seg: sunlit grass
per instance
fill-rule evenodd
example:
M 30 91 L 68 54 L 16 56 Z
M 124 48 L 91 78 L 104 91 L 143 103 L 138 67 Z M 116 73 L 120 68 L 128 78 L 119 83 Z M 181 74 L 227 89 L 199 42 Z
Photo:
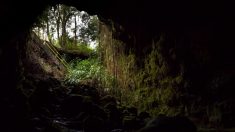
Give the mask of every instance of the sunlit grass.
M 70 68 L 67 75 L 66 74 L 66 79 L 65 79 L 67 83 L 71 83 L 72 84 L 82 82 L 80 81 L 89 79 L 93 80 L 98 79 L 99 76 L 102 68 L 102 66 L 100 65 L 98 60 L 94 58 L 88 58 L 90 59 L 82 60 L 76 59 L 70 62 Z

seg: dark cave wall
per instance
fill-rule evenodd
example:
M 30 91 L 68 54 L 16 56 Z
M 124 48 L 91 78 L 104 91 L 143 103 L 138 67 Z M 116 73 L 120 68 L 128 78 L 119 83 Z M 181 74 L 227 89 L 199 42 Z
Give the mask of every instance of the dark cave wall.
M 213 125 L 219 122 L 226 127 L 231 127 L 234 122 L 235 116 L 232 114 L 235 109 L 234 102 L 233 92 L 235 76 L 235 62 L 233 58 L 235 55 L 233 46 L 235 33 L 234 18 L 234 11 L 229 3 L 224 2 L 220 3 L 212 2 L 187 2 L 183 1 L 171 2 L 167 1 L 148 2 L 136 2 L 130 1 L 126 2 L 106 3 L 108 12 L 101 10 L 99 15 L 104 18 L 110 18 L 111 22 L 106 19 L 102 20 L 110 27 L 110 30 L 114 39 L 124 41 L 126 49 L 125 53 L 128 54 L 130 49 L 132 49 L 136 55 L 138 67 L 143 67 L 146 55 L 150 53 L 153 41 L 157 42 L 163 33 L 165 37 L 164 43 L 162 46 L 162 52 L 160 53 L 168 64 L 170 70 L 169 77 L 179 74 L 183 71 L 182 75 L 185 82 L 189 82 L 187 88 L 181 88 L 180 92 L 183 92 L 186 96 L 180 99 L 183 104 L 190 107 L 193 105 L 198 106 L 198 112 L 196 107 L 195 109 L 196 113 L 189 113 Z M 221 118 L 215 121 L 213 116 Z M 109 69 L 115 69 L 111 64 Z M 175 59 L 171 59 L 174 53 Z M 116 68 L 117 71 L 121 68 Z
M 235 101 L 232 92 L 235 85 L 233 80 L 235 79 L 234 72 L 234 62 L 232 58 L 234 55 L 232 42 L 234 44 L 233 35 L 234 26 L 229 22 L 222 20 L 223 22 L 216 21 L 209 24 L 209 20 L 202 24 L 195 23 L 191 23 L 191 26 L 185 25 L 179 25 L 179 27 L 172 27 L 172 30 L 168 27 L 164 30 L 157 30 L 152 32 L 153 36 L 149 37 L 149 33 L 145 34 L 147 31 L 140 32 L 141 35 L 138 38 L 138 32 L 133 33 L 117 24 L 111 24 L 110 28 L 105 28 L 103 32 L 106 32 L 106 47 L 110 48 L 113 43 L 115 46 L 115 39 L 123 41 L 125 44 L 126 49 L 130 49 L 134 49 L 137 60 L 139 63 L 139 69 L 145 65 L 146 57 L 151 51 L 151 49 L 153 42 L 158 42 L 163 35 L 164 41 L 161 45 L 161 49 L 157 51 L 163 58 L 164 62 L 166 62 L 169 72 L 165 74 L 163 78 L 174 77 L 180 74 L 183 77 L 184 81 L 188 83 L 186 87 L 182 86 L 174 86 L 175 90 L 179 88 L 184 95 L 181 99 L 176 100 L 189 108 L 193 105 L 199 107 L 187 111 L 191 114 L 194 114 L 201 119 L 206 116 L 207 123 L 214 119 L 209 119 L 214 109 L 218 110 L 222 116 L 223 124 L 231 127 L 232 126 L 230 122 L 234 122 L 233 112 L 235 107 L 231 104 Z M 119 64 L 118 60 L 114 61 L 111 59 L 108 68 L 111 72 L 111 74 L 119 74 L 112 71 L 122 69 L 119 67 L 113 68 L 112 62 Z M 111 47 L 110 53 L 106 52 L 109 56 L 113 56 L 119 57 L 112 51 Z M 110 34 L 114 38 L 113 42 L 111 40 Z M 228 115 L 231 115 L 230 119 L 227 118 Z M 123 75 L 116 75 L 121 78 Z M 118 54 L 123 54 L 120 50 Z M 153 25 L 152 29 L 157 27 Z M 130 52 L 127 50 L 126 55 Z M 198 111 L 193 113 L 193 111 Z M 133 76 L 129 78 L 135 77 Z
M 231 3 L 221 2 L 223 3 L 194 1 L 190 2 L 183 1 L 150 1 L 146 2 L 142 1 L 137 2 L 133 0 L 127 1 L 116 1 L 102 0 L 98 1 L 84 0 L 47 0 L 24 1 L 2 0 L 0 6 L 0 14 L 1 20 L 0 24 L 1 30 L 0 59 L 1 59 L 0 70 L 1 75 L 0 82 L 2 90 L 1 93 L 1 103 L 5 106 L 1 111 L 5 120 L 10 120 L 5 124 L 10 124 L 11 119 L 18 117 L 19 120 L 23 114 L 8 116 L 12 113 L 17 113 L 13 109 L 21 107 L 15 98 L 17 93 L 16 87 L 19 71 L 17 71 L 18 63 L 18 55 L 27 35 L 27 31 L 32 25 L 36 18 L 43 10 L 48 5 L 53 5 L 58 3 L 62 3 L 75 6 L 80 10 L 84 10 L 91 14 L 98 14 L 103 22 L 111 26 L 108 19 L 111 19 L 116 25 L 117 32 L 113 34 L 115 38 L 126 43 L 126 49 L 133 48 L 141 66 L 142 57 L 146 54 L 151 46 L 153 40 L 158 40 L 162 33 L 166 35 L 166 44 L 164 47 L 164 54 L 167 58 L 169 50 L 173 49 L 176 54 L 177 58 L 171 65 L 173 67 L 181 64 L 184 66 L 185 76 L 192 84 L 190 91 L 196 95 L 202 96 L 203 102 L 206 99 L 205 104 L 222 100 L 228 100 L 234 102 L 233 91 L 234 85 L 235 64 L 234 57 L 235 51 L 233 47 L 234 43 L 235 29 L 234 10 Z M 22 127 L 19 123 L 17 126 Z M 208 95 L 210 95 L 208 100 Z

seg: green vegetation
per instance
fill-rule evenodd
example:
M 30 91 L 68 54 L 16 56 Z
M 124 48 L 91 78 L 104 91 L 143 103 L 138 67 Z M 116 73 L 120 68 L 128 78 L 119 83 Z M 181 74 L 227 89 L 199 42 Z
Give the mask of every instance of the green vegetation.
M 125 52 L 125 45 L 123 42 L 113 39 L 112 34 L 114 33 L 108 28 L 102 25 L 101 30 L 101 53 L 103 57 L 103 63 L 105 68 L 114 79 L 115 80 L 112 86 L 118 91 L 111 94 L 121 100 L 122 105 L 129 106 L 133 106 L 138 107 L 139 111 L 148 111 L 151 115 L 155 116 L 161 114 L 174 115 L 181 114 L 185 112 L 185 108 L 183 104 L 181 104 L 180 99 L 183 93 L 181 93 L 179 89 L 183 87 L 187 87 L 187 83 L 183 77 L 182 71 L 175 75 L 170 75 L 170 68 L 167 61 L 163 56 L 162 47 L 165 43 L 165 39 L 163 34 L 157 42 L 153 42 L 152 46 L 149 50 L 151 51 L 141 60 L 144 64 L 143 67 L 138 67 L 137 64 L 136 56 L 132 50 L 127 54 Z
M 145 64 L 143 68 L 136 68 L 136 62 L 134 54 L 130 54 L 126 56 L 122 56 L 120 59 L 121 69 L 122 73 L 118 77 L 118 85 L 122 91 L 122 96 L 121 101 L 122 99 L 123 104 L 127 105 L 138 106 L 140 111 L 148 111 L 151 115 L 155 116 L 159 114 L 176 115 L 182 113 L 183 107 L 170 106 L 175 103 L 173 101 L 177 102 L 177 99 L 180 93 L 177 89 L 183 83 L 183 79 L 182 75 L 178 75 L 174 77 L 168 75 L 167 77 L 168 67 L 166 62 L 160 62 L 160 60 L 164 61 L 163 60 L 159 54 L 158 49 L 153 45 L 152 51 L 146 56 L 145 60 Z M 161 67 L 158 63 L 162 63 Z
M 96 81 L 98 80 L 100 76 L 100 72 L 102 68 L 102 66 L 100 65 L 98 60 L 94 58 L 90 58 L 85 60 L 76 59 L 72 61 L 69 63 L 70 67 L 69 73 L 66 75 L 65 79 L 67 83 L 78 83 L 82 81 L 83 80 L 91 80 Z
M 52 51 L 53 48 L 53 52 L 63 64 L 65 64 L 68 72 L 65 76 L 66 83 L 77 83 L 82 80 L 86 80 L 90 79 L 95 80 L 95 79 L 101 68 L 100 62 L 94 56 L 97 54 L 94 48 L 99 44 L 97 43 L 98 37 L 98 27 L 99 21 L 97 16 L 91 16 L 83 11 L 79 11 L 75 8 L 60 4 L 52 7 L 48 7 L 38 19 L 34 26 L 33 31 L 43 40 L 44 40 L 58 48 L 56 49 L 47 44 Z M 91 57 L 85 60 L 82 60 L 83 57 Z M 69 62 L 64 62 L 69 58 Z M 59 53 L 59 51 L 63 51 L 63 53 Z
M 65 47 L 64 46 L 64 50 L 68 51 L 82 54 L 87 55 L 89 55 L 93 53 L 94 51 L 95 53 L 94 49 L 91 48 L 84 44 L 79 44 L 75 45 L 71 43 L 67 43 Z
M 58 5 L 50 7 L 47 8 L 38 19 L 38 21 L 34 24 L 34 28 L 32 30 L 42 39 L 48 41 L 56 46 L 60 48 L 67 48 L 71 49 L 72 48 L 76 48 L 76 46 L 80 44 L 83 45 L 92 46 L 92 43 L 97 45 L 99 20 L 97 16 L 91 16 L 87 13 L 83 11 L 79 11 L 74 7 L 63 5 L 58 4 Z

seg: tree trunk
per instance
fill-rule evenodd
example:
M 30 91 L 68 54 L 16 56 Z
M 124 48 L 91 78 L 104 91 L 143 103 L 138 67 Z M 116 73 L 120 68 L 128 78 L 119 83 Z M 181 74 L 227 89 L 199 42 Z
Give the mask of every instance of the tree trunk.
M 43 25 L 42 30 L 42 39 L 45 40 L 45 27 Z
M 64 6 L 62 6 L 62 14 L 63 16 L 61 21 L 62 25 L 61 24 L 62 28 L 62 33 L 61 40 L 62 38 L 61 42 L 62 40 L 62 45 L 60 45 L 64 48 L 65 48 L 66 42 L 66 29 L 67 17 L 68 15 L 67 14 L 66 7 Z
M 66 44 L 66 23 L 63 19 L 62 24 L 62 45 L 60 45 L 64 48 Z
M 46 26 L 47 30 L 46 33 L 47 31 L 47 36 L 50 43 L 52 43 L 51 38 L 51 36 L 49 26 L 49 20 L 46 21 Z
M 40 28 L 38 26 L 37 30 L 37 34 L 39 37 L 40 39 Z
M 56 20 L 56 24 L 57 34 L 57 38 L 59 45 L 60 43 L 60 36 L 59 33 L 60 35 L 59 28 L 60 30 L 60 25 L 59 20 Z
M 74 24 L 75 22 L 74 33 L 74 43 L 76 46 L 77 42 L 77 33 L 76 35 L 77 31 L 77 26 L 76 15 L 75 13 Z
M 60 10 L 60 5 L 57 5 L 56 8 L 55 7 L 53 13 L 56 21 L 56 25 L 57 39 L 59 45 L 61 45 L 60 36 L 60 22 L 61 20 L 60 13 L 61 15 Z

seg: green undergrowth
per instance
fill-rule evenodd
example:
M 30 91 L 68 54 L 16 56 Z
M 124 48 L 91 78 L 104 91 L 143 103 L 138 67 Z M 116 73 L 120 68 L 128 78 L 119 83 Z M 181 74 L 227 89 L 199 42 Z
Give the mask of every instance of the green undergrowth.
M 177 73 L 172 74 L 172 66 L 171 68 L 169 57 L 166 53 L 174 53 L 164 47 L 166 44 L 166 36 L 162 35 L 160 37 L 157 41 L 153 41 L 151 46 L 142 58 L 137 58 L 135 51 L 130 49 L 129 52 L 126 52 L 126 46 L 123 42 L 113 38 L 112 33 L 107 27 L 103 27 L 101 30 L 100 44 L 97 50 L 98 57 L 85 60 L 75 60 L 70 63 L 71 67 L 69 73 L 66 77 L 66 81 L 70 83 L 85 83 L 89 83 L 96 87 L 102 88 L 102 90 L 118 99 L 123 106 L 137 107 L 139 112 L 144 111 L 149 112 L 152 116 L 156 116 L 160 114 L 173 115 L 184 115 L 190 113 L 190 109 L 185 105 L 182 97 L 185 97 L 185 92 L 189 84 L 185 78 L 183 68 L 178 69 Z M 141 59 L 142 64 L 141 66 L 137 66 L 137 59 Z M 101 34 L 103 30 L 105 33 Z M 171 56 L 176 56 L 172 54 Z
M 105 67 L 114 78 L 115 82 L 112 87 L 114 87 L 117 92 L 113 93 L 113 96 L 120 99 L 122 105 L 127 106 L 134 106 L 138 108 L 139 112 L 144 111 L 148 111 L 152 116 L 156 116 L 160 114 L 173 115 L 183 114 L 187 113 L 187 109 L 181 101 L 181 97 L 185 95 L 180 90 L 187 88 L 188 83 L 184 78 L 182 70 L 175 74 L 170 74 L 171 68 L 167 59 L 163 55 L 163 45 L 165 44 L 165 40 L 164 36 L 162 36 L 157 42 L 153 42 L 152 46 L 149 53 L 147 53 L 145 57 L 143 57 L 142 61 L 144 65 L 141 67 L 137 67 L 137 60 L 136 56 L 132 50 L 127 54 L 123 52 L 125 45 L 123 42 L 116 40 L 110 40 L 114 46 L 107 45 L 105 48 L 108 48 L 104 55 L 104 60 L 106 63 L 106 67 Z M 119 52 L 115 53 L 116 50 L 119 50 Z
M 76 59 L 70 62 L 70 69 L 65 79 L 67 83 L 87 83 L 94 86 L 100 88 L 107 93 L 115 97 L 120 101 L 122 106 L 133 106 L 137 107 L 139 112 L 144 111 L 149 112 L 152 116 L 156 116 L 160 114 L 172 115 L 187 114 L 188 110 L 184 104 L 182 103 L 181 98 L 184 94 L 181 90 L 187 87 L 187 80 L 186 82 L 183 75 L 183 71 L 179 71 L 178 73 L 174 75 L 170 74 L 170 68 L 169 63 L 166 58 L 163 57 L 162 46 L 165 42 L 164 37 L 161 37 L 157 42 L 153 42 L 152 47 L 150 47 L 150 52 L 144 57 L 143 62 L 143 67 L 136 67 L 137 59 L 133 51 L 131 51 L 127 54 L 123 52 L 124 43 L 120 41 L 116 40 L 112 40 L 112 44 L 115 46 L 110 45 L 106 46 L 104 50 L 100 49 L 103 58 L 96 57 L 83 60 Z M 120 52 L 116 52 L 118 48 Z
M 98 79 L 98 78 L 101 73 L 100 70 L 101 72 L 102 67 L 97 60 L 98 59 L 92 58 L 90 58 L 88 59 L 83 60 L 79 59 L 75 59 L 73 60 L 69 63 L 70 67 L 70 68 L 67 75 L 66 75 L 65 79 L 67 83 L 78 83 L 83 80 L 91 79 L 93 80 Z
M 190 93 L 189 91 L 191 83 L 186 79 L 184 71 L 184 67 L 174 61 L 177 56 L 173 49 L 169 49 L 168 47 L 163 47 L 167 45 L 166 38 L 163 34 L 157 41 L 153 41 L 151 47 L 148 47 L 147 51 L 143 57 L 139 58 L 136 55 L 134 50 L 125 51 L 125 44 L 121 41 L 113 39 L 111 33 L 110 34 L 106 28 L 106 39 L 100 40 L 100 44 L 97 50 L 96 57 L 91 58 L 84 60 L 75 59 L 69 63 L 70 69 L 65 79 L 67 83 L 83 83 L 91 85 L 99 90 L 114 97 L 119 101 L 121 106 L 128 107 L 136 107 L 139 113 L 146 111 L 152 116 L 157 116 L 161 114 L 164 114 L 169 116 L 182 115 L 190 116 L 194 114 L 204 114 L 202 120 L 206 122 L 199 121 L 198 124 L 208 124 L 208 121 L 213 127 L 220 123 L 222 117 L 220 107 L 214 107 L 212 103 L 210 107 L 203 107 L 194 100 L 190 100 Z M 141 61 L 142 65 L 137 65 L 137 61 Z
M 74 40 L 70 40 L 69 37 L 66 42 L 66 45 L 63 47 L 63 51 L 64 50 L 72 52 L 77 52 L 83 54 L 90 54 L 94 52 L 95 52 L 94 49 L 91 48 L 87 45 L 89 44 L 83 44 L 85 43 L 77 42 L 76 44 L 72 41 Z M 54 42 L 53 40 L 53 45 L 57 47 L 58 48 L 62 49 L 62 48 L 58 41 L 56 39 Z
M 101 91 L 98 91 L 102 93 L 105 91 L 109 93 L 116 93 L 115 89 L 112 87 L 115 81 L 114 77 L 107 72 L 104 67 L 101 63 L 99 59 L 96 57 L 90 57 L 90 58 L 83 60 L 79 59 L 75 59 L 73 60 L 69 63 L 69 67 L 70 67 L 67 74 L 66 75 L 65 79 L 65 83 L 70 84 L 83 84 L 91 86 Z
M 135 60 L 134 59 L 133 54 L 128 55 L 125 61 L 122 61 L 123 68 L 124 72 L 124 76 L 125 83 L 119 82 L 122 90 L 122 96 L 121 101 L 126 105 L 138 106 L 139 111 L 148 111 L 153 117 L 160 114 L 175 115 L 180 114 L 184 109 L 183 105 L 177 103 L 177 101 L 181 95 L 180 91 L 178 91 L 178 88 L 183 85 L 183 77 L 181 74 L 174 76 L 167 76 L 168 69 L 167 62 L 158 62 L 163 58 L 156 58 L 162 56 L 157 55 L 158 51 L 153 47 L 152 51 L 146 56 L 145 60 L 145 64 L 143 68 L 137 68 L 135 64 Z M 159 63 L 162 63 L 160 67 Z
M 85 44 L 79 43 L 75 44 L 72 42 L 68 42 L 65 46 L 64 48 L 65 50 L 74 51 L 76 52 L 77 50 L 77 52 L 89 54 L 93 52 L 93 49 L 92 49 L 88 46 Z

